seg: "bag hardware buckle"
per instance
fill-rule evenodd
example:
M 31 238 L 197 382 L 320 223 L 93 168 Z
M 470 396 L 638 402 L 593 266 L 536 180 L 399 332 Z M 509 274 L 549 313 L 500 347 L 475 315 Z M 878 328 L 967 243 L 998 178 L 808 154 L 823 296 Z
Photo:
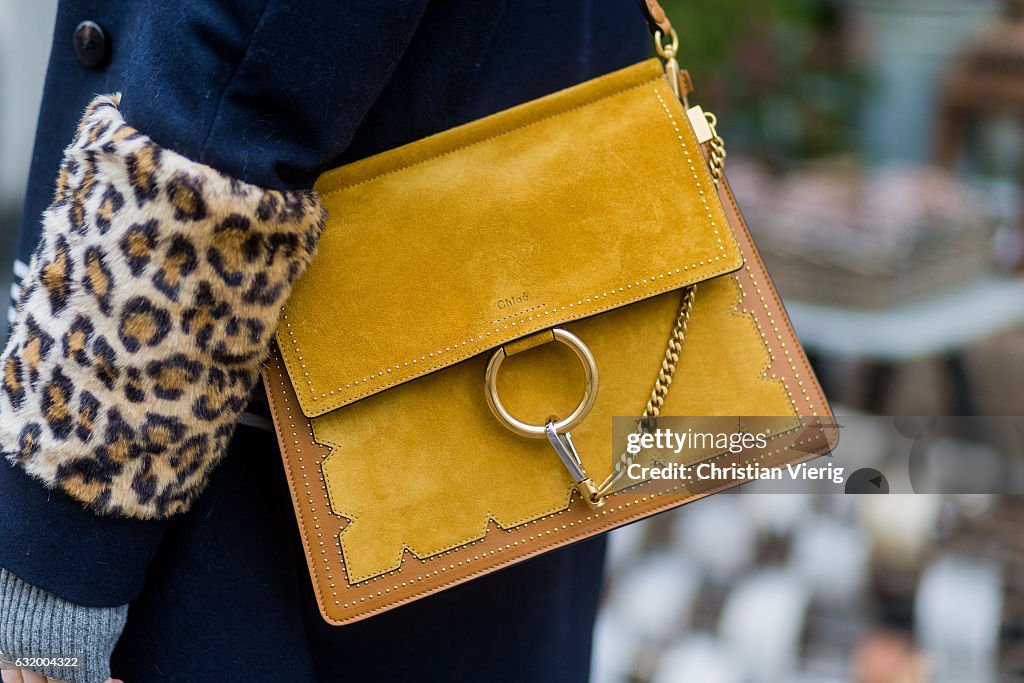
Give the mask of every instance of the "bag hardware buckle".
M 586 473 L 572 440 L 570 432 L 561 433 L 556 431 L 553 420 L 549 420 L 545 427 L 546 436 L 573 479 L 577 489 L 589 505 L 594 508 L 601 507 L 605 499 L 591 478 Z
M 570 430 L 579 425 L 589 413 L 595 403 L 598 387 L 598 370 L 596 361 L 588 346 L 576 335 L 562 328 L 555 328 L 542 334 L 550 334 L 550 339 L 528 344 L 523 348 L 510 352 L 503 346 L 494 351 L 488 364 L 485 377 L 485 394 L 488 405 L 495 416 L 510 431 L 526 438 L 537 439 L 547 438 L 569 473 L 577 489 L 591 508 L 603 505 L 603 497 L 591 478 L 587 475 L 571 437 Z M 557 340 L 569 347 L 581 361 L 585 372 L 585 388 L 583 397 L 575 410 L 564 419 L 550 418 L 545 425 L 533 425 L 517 419 L 505 408 L 498 394 L 496 382 L 498 371 L 507 357 L 522 350 Z

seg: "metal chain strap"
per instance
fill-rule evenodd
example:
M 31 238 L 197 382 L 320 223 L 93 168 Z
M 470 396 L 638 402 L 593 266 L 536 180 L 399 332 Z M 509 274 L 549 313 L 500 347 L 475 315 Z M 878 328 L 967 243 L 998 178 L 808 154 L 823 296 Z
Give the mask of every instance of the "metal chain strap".
M 728 156 L 723 138 L 717 132 L 717 117 L 712 112 L 705 112 L 705 116 L 711 129 L 713 136 L 709 142 L 710 150 L 709 169 L 716 186 L 717 187 L 724 176 L 724 170 L 725 162 Z
M 658 376 L 641 420 L 651 420 L 659 416 L 676 372 L 696 293 L 696 285 L 690 285 L 683 290 L 677 317 L 671 334 L 668 343 Z
M 683 288 L 677 316 L 667 346 L 658 376 L 645 409 L 638 423 L 636 432 L 642 434 L 649 430 L 659 415 L 676 373 L 696 295 L 696 284 Z M 597 495 L 603 498 L 626 472 L 633 459 L 627 452 L 623 451 L 613 471 L 598 488 Z
M 696 295 L 696 285 L 689 285 L 682 290 L 678 312 L 657 379 L 636 429 L 636 433 L 643 435 L 654 428 L 675 377 Z M 689 109 L 686 93 L 680 91 L 679 80 L 680 69 L 676 57 L 679 45 L 678 34 L 670 28 L 669 43 L 665 43 L 661 30 L 655 31 L 654 37 L 656 50 L 663 59 L 669 83 L 685 108 Z M 703 112 L 712 135 L 707 141 L 709 146 L 708 163 L 710 173 L 717 189 L 724 176 L 725 162 L 728 156 L 723 138 L 717 132 L 717 118 L 713 113 Z M 627 471 L 634 459 L 627 451 L 623 451 L 610 474 L 596 490 L 591 489 L 591 504 L 598 504 L 611 490 Z
M 670 336 L 660 371 L 644 411 L 638 422 L 636 433 L 643 434 L 651 430 L 659 416 L 675 376 L 696 294 L 696 284 L 683 289 L 677 318 Z M 709 141 L 708 167 L 717 188 L 724 176 L 725 162 L 728 156 L 723 138 L 717 132 L 717 118 L 712 112 L 704 112 L 712 135 Z M 660 30 L 655 33 L 655 43 L 658 53 L 664 60 L 669 81 L 684 106 L 688 106 L 685 96 L 678 89 L 678 76 L 679 68 L 675 58 L 678 48 L 678 37 L 673 29 L 670 44 L 664 45 Z M 606 496 L 627 471 L 633 460 L 633 456 L 623 450 L 610 475 L 597 488 L 597 498 Z

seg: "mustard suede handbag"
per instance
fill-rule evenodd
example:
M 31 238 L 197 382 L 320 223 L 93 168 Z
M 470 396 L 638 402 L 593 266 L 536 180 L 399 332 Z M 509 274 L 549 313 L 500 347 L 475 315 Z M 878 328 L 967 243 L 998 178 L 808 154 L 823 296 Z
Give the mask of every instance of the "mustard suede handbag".
M 613 443 L 613 416 L 633 416 L 642 432 L 660 416 L 763 416 L 792 423 L 800 416 L 828 417 L 831 413 L 751 240 L 723 173 L 726 152 L 711 115 L 685 105 L 690 79 L 676 64 L 677 37 L 655 1 L 641 3 L 663 62 L 653 59 L 324 174 L 314 186 L 330 214 L 317 257 L 297 283 L 284 311 L 264 377 L 319 607 L 333 625 L 354 622 L 533 556 L 671 508 L 743 481 L 739 478 L 702 488 L 623 480 L 622 443 Z M 777 466 L 807 459 L 835 445 L 831 431 L 777 428 L 765 448 L 688 454 L 696 461 Z

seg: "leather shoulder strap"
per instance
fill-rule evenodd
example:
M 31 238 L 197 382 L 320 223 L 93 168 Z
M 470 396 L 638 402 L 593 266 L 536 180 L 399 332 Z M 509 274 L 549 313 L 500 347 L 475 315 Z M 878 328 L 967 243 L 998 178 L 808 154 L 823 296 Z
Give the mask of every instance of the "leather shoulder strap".
M 650 30 L 652 34 L 656 31 L 661 31 L 663 35 L 668 36 L 671 32 L 672 26 L 658 0 L 638 0 L 639 5 Z

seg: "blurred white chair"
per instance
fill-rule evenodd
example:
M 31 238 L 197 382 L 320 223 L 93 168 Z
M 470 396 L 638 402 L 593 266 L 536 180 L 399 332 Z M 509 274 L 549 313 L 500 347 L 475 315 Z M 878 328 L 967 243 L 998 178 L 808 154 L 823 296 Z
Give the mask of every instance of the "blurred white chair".
M 774 683 L 790 680 L 796 670 L 807 610 L 810 602 L 810 592 L 795 575 L 781 570 L 766 570 L 743 579 L 728 597 L 722 611 L 719 627 L 722 640 L 744 669 L 745 680 L 760 683 Z
M 811 515 L 812 496 L 803 494 L 750 494 L 744 493 L 738 496 L 739 503 L 748 519 L 757 530 L 781 536 L 787 535 L 803 520 Z
M 743 669 L 736 665 L 734 657 L 718 640 L 709 635 L 702 634 L 689 637 L 677 642 L 665 652 L 659 661 L 656 672 L 650 683 L 744 683 Z
M 1003 588 L 999 571 L 992 565 L 956 558 L 939 559 L 927 569 L 920 583 L 915 603 L 915 628 L 919 643 L 928 656 L 934 683 L 986 683 L 996 680 L 997 661 L 1000 639 Z
M 971 520 L 981 519 L 993 511 L 998 501 L 998 497 L 994 494 L 975 493 L 973 494 L 960 494 L 949 496 L 953 500 L 960 514 L 965 518 Z
M 665 642 L 689 622 L 700 586 L 700 575 L 690 561 L 675 555 L 662 554 L 651 556 L 643 561 L 633 565 L 621 574 L 613 585 L 606 609 L 608 619 L 616 620 L 616 626 L 643 641 L 657 643 Z
M 790 554 L 790 564 L 795 574 L 811 591 L 814 599 L 821 604 L 836 608 L 850 605 L 861 595 L 867 580 L 870 561 L 870 545 L 867 537 L 858 527 L 825 517 L 818 517 L 809 520 L 797 530 Z
M 609 616 L 608 611 L 601 611 L 595 625 L 591 664 L 591 683 L 628 683 L 631 677 L 639 648 L 637 636 L 626 629 L 617 617 Z
M 742 495 L 721 494 L 697 501 L 676 513 L 673 528 L 674 547 L 697 565 L 715 583 L 727 585 L 750 566 L 756 549 L 756 533 L 752 522 L 739 501 Z
M 876 558 L 886 566 L 911 569 L 919 564 L 929 546 L 938 521 L 943 501 L 943 496 L 926 494 L 857 495 L 862 525 L 868 530 Z
M 644 520 L 614 530 L 608 534 L 608 547 L 605 563 L 608 577 L 614 577 L 633 563 L 640 559 L 648 538 L 650 529 L 650 520 Z

